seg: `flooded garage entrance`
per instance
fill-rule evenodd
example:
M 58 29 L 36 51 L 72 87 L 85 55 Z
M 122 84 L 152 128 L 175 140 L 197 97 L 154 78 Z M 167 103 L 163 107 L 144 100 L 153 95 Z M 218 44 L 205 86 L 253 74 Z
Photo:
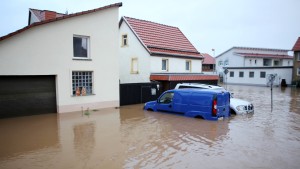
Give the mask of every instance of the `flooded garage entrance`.
M 294 169 L 300 167 L 300 90 L 293 88 L 274 88 L 273 112 L 271 111 L 270 100 L 270 88 L 265 87 L 233 86 L 227 85 L 228 89 L 234 93 L 235 97 L 247 100 L 253 103 L 255 107 L 255 114 L 232 116 L 228 119 L 220 121 L 208 121 L 165 113 L 142 111 L 143 104 L 124 106 L 119 109 L 109 109 L 93 110 L 63 114 L 50 114 L 4 119 L 0 119 L 0 165 L 0 169 L 21 168 L 25 169 L 56 168 L 62 169 L 69 168 L 75 169 L 90 168 L 203 168 L 207 169 L 218 168 L 244 169 L 251 168 Z
M 14 117 L 19 116 L 24 116 L 40 114 L 53 113 L 57 113 L 56 106 L 56 93 L 55 76 L 0 76 L 0 118 Z

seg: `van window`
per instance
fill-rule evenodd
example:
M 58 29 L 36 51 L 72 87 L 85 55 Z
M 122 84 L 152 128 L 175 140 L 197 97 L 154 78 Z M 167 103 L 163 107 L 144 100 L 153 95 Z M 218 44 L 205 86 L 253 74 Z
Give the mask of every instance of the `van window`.
M 168 92 L 166 93 L 162 96 L 160 97 L 159 102 L 159 103 L 163 103 L 167 104 L 172 102 L 174 94 L 173 92 Z

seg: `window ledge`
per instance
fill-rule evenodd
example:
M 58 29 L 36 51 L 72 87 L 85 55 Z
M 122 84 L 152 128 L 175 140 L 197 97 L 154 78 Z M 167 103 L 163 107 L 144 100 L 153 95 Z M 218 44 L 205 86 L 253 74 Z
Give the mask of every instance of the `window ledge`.
M 79 95 L 81 96 L 71 95 L 71 97 L 80 97 L 93 96 L 97 94 L 88 94 L 84 96 Z
M 83 61 L 92 61 L 92 59 L 84 59 L 76 58 L 72 58 L 72 60 Z

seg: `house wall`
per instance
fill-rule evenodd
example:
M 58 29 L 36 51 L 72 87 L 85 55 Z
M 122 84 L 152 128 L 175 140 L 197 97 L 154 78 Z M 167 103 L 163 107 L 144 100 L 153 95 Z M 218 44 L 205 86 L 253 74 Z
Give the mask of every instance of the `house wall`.
M 298 60 L 298 55 L 300 58 L 300 51 L 294 51 L 294 57 L 293 72 L 293 81 L 300 81 L 300 75 L 298 75 L 297 71 L 299 67 L 300 69 L 300 60 Z
M 154 73 L 201 73 L 202 71 L 202 60 L 191 59 L 185 58 L 164 57 L 158 56 L 152 56 L 150 60 L 151 68 L 151 72 Z M 168 69 L 169 67 L 168 71 L 162 70 L 162 59 L 168 59 L 169 64 Z M 191 61 L 191 71 L 186 71 L 185 69 L 187 59 Z
M 245 68 L 237 69 L 232 69 L 228 68 L 229 72 L 226 77 L 224 79 L 225 84 L 226 82 L 230 84 L 240 84 L 257 85 L 266 86 L 267 80 L 267 75 L 270 74 L 277 74 L 276 80 L 274 84 L 276 85 L 280 85 L 283 78 L 284 79 L 285 79 L 287 84 L 290 85 L 292 81 L 291 76 L 292 72 L 292 68 L 269 68 L 265 69 L 261 68 L 255 69 L 249 69 Z M 260 78 L 260 72 L 266 72 L 266 77 L 264 78 Z M 249 77 L 249 72 L 254 72 L 254 77 L 252 78 Z M 239 72 L 244 72 L 244 77 L 239 77 Z M 234 77 L 230 77 L 230 72 L 234 71 Z M 227 77 L 227 82 L 226 80 Z
M 0 75 L 56 75 L 56 79 L 57 105 L 59 113 L 64 112 L 76 111 L 89 108 L 91 109 L 109 107 L 115 107 L 119 106 L 119 82 L 118 47 L 118 7 L 115 7 L 88 14 L 46 24 L 35 27 L 0 42 Z M 93 71 L 93 85 L 94 95 L 76 97 L 72 96 L 72 71 Z M 91 60 L 73 60 L 73 35 L 90 36 L 90 50 Z
M 125 22 L 126 21 L 123 21 L 119 29 L 118 44 L 120 51 L 119 49 L 120 75 L 120 82 L 121 84 L 130 83 L 143 83 L 150 82 L 150 55 Z M 138 60 L 138 73 L 136 74 L 131 73 L 131 62 L 132 58 L 137 58 Z M 122 46 L 122 35 L 125 35 L 123 34 L 127 34 L 128 42 L 128 46 Z
M 240 56 L 235 54 L 238 51 L 234 49 L 232 50 L 231 50 L 216 58 L 216 71 L 219 72 L 223 72 L 224 63 L 227 59 L 228 61 L 228 65 L 226 65 L 228 67 L 237 67 L 244 66 L 244 58 Z M 223 63 L 221 66 L 219 63 L 221 60 Z

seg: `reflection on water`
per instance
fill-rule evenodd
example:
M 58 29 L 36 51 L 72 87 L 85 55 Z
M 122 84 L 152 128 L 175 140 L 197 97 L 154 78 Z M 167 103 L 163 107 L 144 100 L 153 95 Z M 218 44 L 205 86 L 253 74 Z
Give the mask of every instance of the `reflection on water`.
M 68 168 L 76 169 L 87 168 L 286 168 L 298 168 L 300 164 L 299 158 L 300 154 L 300 90 L 293 88 L 274 88 L 273 112 L 271 111 L 270 88 L 264 87 L 238 86 L 228 85 L 228 89 L 234 93 L 235 97 L 251 101 L 255 107 L 255 113 L 251 114 L 231 117 L 222 121 L 208 121 L 165 113 L 142 111 L 143 105 L 124 106 L 119 109 L 106 109 L 91 111 L 89 116 L 77 112 L 57 115 L 53 114 L 5 119 L 0 119 L 0 131 L 2 135 L 0 141 L 0 169 L 17 168 L 59 168 L 63 169 Z

